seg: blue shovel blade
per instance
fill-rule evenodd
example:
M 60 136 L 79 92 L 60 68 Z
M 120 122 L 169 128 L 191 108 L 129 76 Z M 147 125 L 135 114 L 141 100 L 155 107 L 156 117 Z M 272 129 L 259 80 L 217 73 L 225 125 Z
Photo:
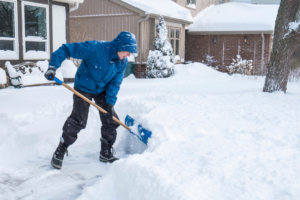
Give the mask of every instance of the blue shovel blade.
M 141 124 L 138 124 L 138 133 L 131 132 L 133 131 L 131 129 L 130 133 L 134 135 L 138 138 L 144 143 L 147 145 L 148 141 L 148 138 L 150 138 L 152 134 L 152 132 L 148 130 L 143 128 Z M 127 115 L 125 119 L 125 125 L 129 127 L 134 125 L 135 121 L 135 120 L 128 115 Z

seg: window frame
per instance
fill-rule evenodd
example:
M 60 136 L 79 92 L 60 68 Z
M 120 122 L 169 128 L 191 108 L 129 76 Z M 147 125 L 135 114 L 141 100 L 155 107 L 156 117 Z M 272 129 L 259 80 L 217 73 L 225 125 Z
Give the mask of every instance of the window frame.
M 49 22 L 50 24 L 49 13 L 49 5 L 47 4 L 36 3 L 34 2 L 22 1 L 22 29 L 23 49 L 23 59 L 26 60 L 31 59 L 31 60 L 50 59 L 50 32 L 49 27 L 50 29 Z M 25 5 L 40 7 L 45 8 L 46 10 L 46 17 L 47 39 L 45 40 L 31 38 L 29 39 L 26 39 L 25 34 Z M 45 42 L 46 48 L 45 46 L 46 51 L 44 52 L 37 52 L 33 55 L 30 53 L 26 53 L 26 42 L 41 42 L 41 41 Z
M 178 44 L 179 42 L 178 49 L 178 56 L 180 56 L 180 47 L 181 41 L 180 43 L 181 37 L 181 28 L 169 26 L 168 29 L 169 33 L 168 35 L 170 44 L 172 45 L 171 43 L 171 39 L 174 39 L 174 45 L 173 52 L 175 56 L 177 55 L 176 52 L 176 46 L 177 48 L 176 42 L 177 40 L 179 41 Z M 174 38 L 171 38 L 171 29 L 174 29 Z M 177 29 L 179 32 L 179 38 L 177 39 L 176 37 L 176 33 Z
M 188 0 L 186 0 L 186 4 L 187 6 L 190 5 L 196 5 L 196 0 L 189 0 L 190 2 L 188 5 Z M 191 2 L 194 1 L 194 3 Z
M 0 36 L 0 40 L 10 41 L 14 41 L 14 50 L 12 54 L 10 55 L 9 55 L 5 53 L 0 53 L 0 60 L 18 60 L 19 58 L 19 42 L 18 38 L 19 34 L 18 29 L 18 13 L 17 0 L 0 0 L 0 1 L 14 3 L 14 20 L 15 38 L 1 37 Z

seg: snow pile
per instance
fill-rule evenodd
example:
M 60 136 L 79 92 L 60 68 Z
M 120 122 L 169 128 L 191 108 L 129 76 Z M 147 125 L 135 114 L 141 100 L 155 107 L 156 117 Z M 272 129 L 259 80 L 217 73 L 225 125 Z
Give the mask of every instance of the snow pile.
M 155 14 L 184 20 L 189 21 L 193 21 L 192 15 L 191 15 L 189 10 L 185 8 L 170 0 L 121 0 L 124 2 L 139 9 L 144 11 L 148 14 Z
M 75 75 L 77 71 L 77 68 L 71 60 L 67 60 L 63 61 L 60 68 L 63 76 L 63 78 L 75 78 Z
M 214 6 L 216 5 L 212 5 L 201 12 L 194 18 L 194 23 L 189 26 L 189 32 L 204 32 L 227 31 L 269 31 L 267 32 L 274 31 L 276 19 L 279 7 L 278 5 L 257 5 L 241 3 L 234 2 Z
M 134 113 L 134 118 L 139 119 L 153 131 L 153 137 L 149 141 L 149 148 L 142 154 L 132 155 L 111 165 L 106 175 L 92 186 L 85 188 L 78 200 L 97 200 L 100 195 L 103 199 L 120 200 L 158 199 L 162 200 L 177 199 L 187 200 L 206 199 L 221 199 L 228 200 L 235 199 L 248 200 L 290 199 L 297 200 L 300 194 L 299 187 L 300 187 L 298 170 L 300 166 L 299 149 L 300 144 L 299 131 L 300 125 L 297 118 L 300 107 L 293 107 L 299 101 L 300 93 L 299 84 L 290 85 L 292 95 L 276 94 L 266 94 L 261 92 L 264 79 L 255 80 L 231 77 L 223 82 L 215 84 L 211 82 L 187 84 L 181 93 L 179 88 L 171 84 L 169 89 L 165 83 L 166 80 L 172 82 L 178 75 L 183 82 L 185 76 L 176 74 L 169 79 L 158 79 L 153 80 L 160 83 L 160 87 L 147 87 L 148 81 L 140 81 L 137 87 L 147 88 L 146 92 L 141 94 L 135 93 L 122 99 L 119 103 L 120 108 L 126 106 L 128 114 Z M 213 78 L 218 72 L 206 67 L 205 77 Z M 198 67 L 203 69 L 200 64 L 186 66 L 189 76 Z M 285 108 L 288 101 L 290 111 Z M 285 136 L 288 131 L 289 137 Z M 183 67 L 178 68 L 183 71 Z
M 175 66 L 174 71 L 174 76 L 171 77 L 173 84 L 176 85 L 177 81 L 188 83 L 190 83 L 194 82 L 196 85 L 196 82 L 200 83 L 200 82 L 204 83 L 207 82 L 216 81 L 220 81 L 229 78 L 228 74 L 224 73 L 221 73 L 203 64 L 195 62 L 195 63 L 190 64 L 186 65 L 180 64 Z
M 226 69 L 228 70 L 229 74 L 233 74 L 236 73 L 250 76 L 253 68 L 252 63 L 253 65 L 253 61 L 251 60 L 243 60 L 241 56 L 239 55 L 238 54 L 236 59 L 232 59 L 233 61 L 230 66 L 227 66 Z
M 0 68 L 0 84 L 6 84 L 7 83 L 6 74 L 4 70 Z
M 159 16 L 159 24 L 156 25 L 157 37 L 154 46 L 155 46 L 155 50 L 154 51 L 150 50 L 147 63 L 148 77 L 153 78 L 159 78 L 170 77 L 173 73 L 173 69 L 175 64 L 177 60 L 174 56 L 173 49 L 169 41 L 168 36 L 168 30 L 165 22 L 163 16 Z
M 5 66 L 11 79 L 11 81 L 12 85 L 16 86 L 21 85 L 25 86 L 30 85 L 39 84 L 52 83 L 55 81 L 49 81 L 44 77 L 44 73 L 47 71 L 48 67 L 48 61 L 46 60 L 44 61 L 39 61 L 36 63 L 36 67 L 24 67 L 24 72 L 23 72 L 17 68 L 14 68 L 8 60 L 5 64 Z M 56 77 L 62 80 L 63 80 L 63 77 L 60 69 L 59 68 L 56 72 Z
M 98 110 L 91 106 L 86 129 L 79 133 L 77 142 L 68 148 L 68 154 L 65 158 L 62 170 L 54 170 L 50 164 L 51 157 L 58 144 L 63 124 L 72 111 L 73 105 L 72 92 L 61 86 L 46 86 L 25 88 L 21 90 L 9 88 L 0 91 L 0 158 L 1 162 L 0 169 L 0 199 L 44 199 L 59 200 L 64 199 L 91 200 L 95 199 L 124 200 L 233 200 L 298 200 L 300 195 L 300 184 L 299 180 L 300 158 L 299 116 L 300 82 L 289 83 L 287 94 L 278 93 L 272 94 L 261 92 L 265 78 L 236 77 L 213 70 L 199 62 L 187 65 L 176 65 L 174 75 L 167 79 L 124 79 L 115 109 L 123 123 L 127 113 L 153 132 L 147 149 L 142 153 L 129 154 L 137 150 L 128 145 L 132 142 L 131 134 L 122 127 L 118 127 L 118 136 L 114 147 L 120 160 L 112 164 L 104 164 L 99 162 L 101 124 Z
M 134 74 L 130 74 L 127 78 L 126 76 L 126 79 L 136 79 L 135 75 Z

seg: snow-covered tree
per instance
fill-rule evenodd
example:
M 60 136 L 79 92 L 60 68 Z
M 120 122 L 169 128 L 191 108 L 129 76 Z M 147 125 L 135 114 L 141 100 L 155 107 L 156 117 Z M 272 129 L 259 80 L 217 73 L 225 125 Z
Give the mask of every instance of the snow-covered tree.
M 153 51 L 150 50 L 149 53 L 147 65 L 148 75 L 149 78 L 161 78 L 168 77 L 172 75 L 174 70 L 173 69 L 176 62 L 176 60 L 174 56 L 173 49 L 168 39 L 168 30 L 165 22 L 163 16 L 159 16 L 159 22 L 156 26 L 157 36 L 155 44 L 154 43 L 155 50 Z

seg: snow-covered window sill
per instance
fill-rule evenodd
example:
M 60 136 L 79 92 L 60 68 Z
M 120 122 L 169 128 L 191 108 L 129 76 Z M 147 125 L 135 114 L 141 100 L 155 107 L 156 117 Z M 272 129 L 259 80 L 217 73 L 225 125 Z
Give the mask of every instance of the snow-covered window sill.
M 24 53 L 24 59 L 29 60 L 27 59 L 34 60 L 47 59 L 51 58 L 50 57 L 48 52 L 40 51 L 28 51 L 28 53 L 27 51 L 25 55 Z
M 8 51 L 10 50 L 4 51 L 5 50 L 0 50 L 0 60 L 18 60 L 19 58 L 18 52 L 14 51 Z
M 196 5 L 194 4 L 189 4 L 187 5 L 186 6 L 186 7 L 192 9 L 196 10 Z

